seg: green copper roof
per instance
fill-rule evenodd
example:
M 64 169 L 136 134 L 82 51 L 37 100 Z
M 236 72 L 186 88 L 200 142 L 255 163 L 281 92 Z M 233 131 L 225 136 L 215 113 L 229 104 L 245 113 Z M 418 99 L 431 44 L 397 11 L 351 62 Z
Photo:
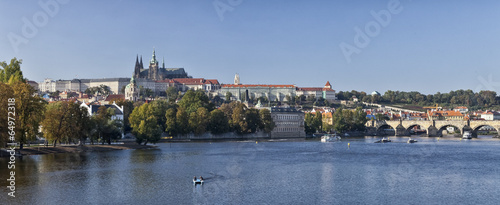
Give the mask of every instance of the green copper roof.
M 150 64 L 157 64 L 156 55 L 155 54 L 155 50 L 154 48 L 152 58 L 150 62 Z

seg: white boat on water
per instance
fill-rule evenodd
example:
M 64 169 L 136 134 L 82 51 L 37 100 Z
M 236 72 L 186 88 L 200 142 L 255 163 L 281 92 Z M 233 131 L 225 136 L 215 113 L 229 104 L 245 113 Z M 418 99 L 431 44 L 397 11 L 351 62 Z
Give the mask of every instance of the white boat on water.
M 472 139 L 472 133 L 469 131 L 465 131 L 462 138 L 465 139 Z
M 196 179 L 197 180 L 193 179 L 193 184 L 203 184 L 204 180 Z
M 407 142 L 408 143 L 414 143 L 419 141 L 409 138 Z
M 321 138 L 321 142 L 329 142 L 338 141 L 342 138 L 339 135 L 335 134 L 325 134 L 327 135 L 323 135 Z
M 384 143 L 391 142 L 390 138 L 384 138 L 386 137 L 383 138 L 380 140 L 373 142 L 376 143 Z

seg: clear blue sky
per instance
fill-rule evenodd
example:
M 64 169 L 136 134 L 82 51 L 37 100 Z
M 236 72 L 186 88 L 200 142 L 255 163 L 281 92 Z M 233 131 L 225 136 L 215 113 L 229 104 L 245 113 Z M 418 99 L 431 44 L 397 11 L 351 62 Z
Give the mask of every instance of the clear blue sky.
M 369 13 L 388 9 L 389 0 L 344 1 L 240 0 L 206 0 L 120 1 L 116 0 L 92 1 L 60 0 L 58 11 L 49 14 L 35 1 L 22 1 L 0 0 L 0 61 L 9 61 L 13 56 L 24 60 L 22 67 L 25 77 L 39 82 L 45 78 L 60 79 L 116 77 L 130 77 L 133 71 L 136 54 L 143 55 L 145 63 L 150 60 L 153 46 L 160 61 L 164 56 L 167 67 L 184 67 L 192 77 L 216 78 L 222 83 L 232 83 L 235 73 L 239 73 L 242 83 L 261 84 L 295 84 L 299 86 L 323 86 L 328 79 L 337 91 L 343 90 L 378 91 L 382 93 L 389 90 L 418 91 L 424 93 L 446 92 L 459 89 L 500 89 L 500 1 L 462 1 L 400 0 L 399 13 L 392 14 L 389 22 L 378 30 L 374 27 L 369 43 L 350 56 L 351 62 L 347 61 L 340 47 L 343 42 L 355 47 L 356 27 L 363 29 L 376 19 Z M 37 31 L 23 34 L 24 18 L 35 25 Z M 14 35 L 29 41 L 19 43 L 17 53 L 9 37 Z M 218 13 L 213 2 L 219 2 L 219 8 L 232 9 Z

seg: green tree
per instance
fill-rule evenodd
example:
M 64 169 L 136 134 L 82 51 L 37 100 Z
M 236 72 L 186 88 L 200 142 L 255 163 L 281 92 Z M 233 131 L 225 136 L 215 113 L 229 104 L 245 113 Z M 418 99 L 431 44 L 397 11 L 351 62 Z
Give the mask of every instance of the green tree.
M 92 145 L 93 143 L 93 139 L 99 140 L 104 144 L 104 139 L 107 138 L 103 136 L 105 135 L 107 129 L 108 123 L 108 122 L 111 118 L 111 114 L 107 109 L 105 106 L 100 106 L 102 107 L 99 107 L 97 112 L 92 118 L 95 122 L 95 126 L 96 124 L 94 135 L 92 140 L 91 138 Z
M 353 131 L 365 131 L 365 125 L 368 120 L 366 116 L 366 112 L 363 111 L 361 107 L 359 107 L 354 110 L 353 112 L 354 116 L 354 120 Z
M 233 96 L 231 92 L 227 91 L 229 92 L 226 92 L 225 97 L 226 101 L 229 101 L 227 102 L 231 101 L 231 97 Z
M 149 88 L 146 88 L 144 91 L 144 95 L 148 97 L 155 97 L 155 95 L 154 91 Z
M 157 124 L 159 125 L 162 130 L 165 130 L 166 120 L 165 114 L 167 110 L 175 105 L 171 103 L 169 103 L 165 100 L 155 100 L 150 103 L 149 102 L 150 106 L 149 108 L 152 115 L 154 115 L 157 120 Z
M 168 87 L 166 91 L 167 98 L 169 102 L 175 102 L 178 97 L 178 89 L 174 86 L 170 86 L 172 87 Z
M 305 132 L 308 134 L 314 134 L 312 133 L 316 132 L 316 128 L 315 130 L 313 123 L 314 125 L 313 118 L 314 120 L 314 115 L 310 113 L 306 113 L 305 116 L 304 120 L 305 128 Z
M 73 138 L 71 140 L 79 140 L 79 145 L 83 145 L 87 138 L 92 134 L 91 130 L 93 129 L 93 124 L 91 120 L 91 117 L 88 112 L 86 108 L 81 107 L 79 103 L 72 102 L 67 105 L 68 109 L 66 120 L 64 124 L 65 127 L 63 129 L 67 132 L 66 136 Z
M 199 107 L 197 111 L 190 114 L 189 121 L 190 130 L 192 130 L 195 135 L 200 135 L 205 133 L 209 122 L 209 114 L 206 108 L 202 107 Z
M 178 102 L 178 106 L 181 108 L 185 109 L 185 111 L 189 114 L 197 111 L 198 108 L 203 107 L 207 109 L 209 111 L 213 110 L 213 105 L 210 101 L 208 97 L 205 93 L 204 91 L 200 90 L 195 91 L 191 90 L 188 90 L 184 95 L 180 101 Z
M 190 132 L 189 125 L 189 116 L 187 112 L 186 112 L 184 108 L 179 107 L 177 110 L 176 117 L 177 133 L 181 135 L 184 135 L 189 133 Z
M 333 120 L 332 118 L 333 124 L 333 129 L 337 131 L 338 132 L 342 133 L 348 130 L 348 126 L 347 125 L 346 120 L 343 116 L 344 111 L 342 108 L 338 108 L 333 115 Z
M 139 144 L 144 143 L 145 146 L 148 142 L 155 143 L 160 140 L 162 131 L 162 125 L 158 124 L 158 120 L 156 115 L 154 113 L 155 106 L 151 104 L 146 103 L 137 108 L 133 110 L 129 118 L 130 123 L 132 128 L 132 132 L 136 137 L 136 142 Z
M 220 134 L 225 133 L 230 131 L 229 119 L 227 117 L 221 110 L 217 109 L 216 109 L 211 112 L 210 113 L 209 129 L 212 134 Z
M 265 132 L 265 133 L 269 133 L 274 129 L 275 125 L 275 124 L 272 118 L 271 113 L 268 109 L 262 109 L 259 111 L 261 122 L 261 128 L 259 128 Z
M 160 127 L 157 123 L 157 119 L 155 119 L 155 116 L 150 116 L 143 120 L 142 119 L 140 124 L 134 130 L 136 137 L 136 142 L 140 145 L 143 141 L 146 146 L 148 142 L 152 142 L 154 143 L 160 140 L 161 138 L 161 134 L 162 132 Z
M 242 103 L 239 103 L 239 101 L 235 106 L 232 112 L 232 118 L 231 116 L 232 122 L 232 126 L 235 131 L 239 134 L 241 134 L 245 133 L 248 129 L 248 123 L 245 119 L 246 115 L 246 110 L 247 110 L 246 106 Z
M 245 113 L 245 118 L 246 124 L 247 126 L 245 131 L 244 129 L 244 132 L 251 133 L 255 133 L 259 128 L 263 127 L 261 120 L 260 115 L 258 110 L 253 108 L 249 108 L 251 109 L 247 109 Z
M 167 109 L 165 116 L 166 118 L 166 123 L 165 130 L 168 134 L 170 136 L 177 136 L 178 133 L 176 121 L 176 117 L 177 109 L 174 107 Z
M 15 58 L 11 59 L 10 64 L 8 64 L 4 61 L 0 62 L 0 66 L 4 69 L 0 69 L 0 82 L 11 84 L 15 82 L 25 82 L 21 68 L 22 61 L 21 59 L 17 60 L 18 59 Z

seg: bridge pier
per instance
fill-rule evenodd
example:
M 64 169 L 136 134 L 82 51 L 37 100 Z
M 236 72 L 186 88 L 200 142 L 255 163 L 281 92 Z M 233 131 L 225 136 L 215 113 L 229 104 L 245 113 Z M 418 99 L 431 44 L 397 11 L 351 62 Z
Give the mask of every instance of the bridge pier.
M 432 137 L 440 137 L 440 134 L 438 129 L 434 126 L 429 126 L 431 127 L 427 128 L 427 136 Z
M 406 128 L 401 125 L 398 125 L 396 128 L 395 132 L 395 136 L 409 136 L 410 134 L 410 133 Z
M 377 135 L 377 128 L 373 127 L 366 127 L 366 129 L 365 134 L 369 136 L 373 136 Z

